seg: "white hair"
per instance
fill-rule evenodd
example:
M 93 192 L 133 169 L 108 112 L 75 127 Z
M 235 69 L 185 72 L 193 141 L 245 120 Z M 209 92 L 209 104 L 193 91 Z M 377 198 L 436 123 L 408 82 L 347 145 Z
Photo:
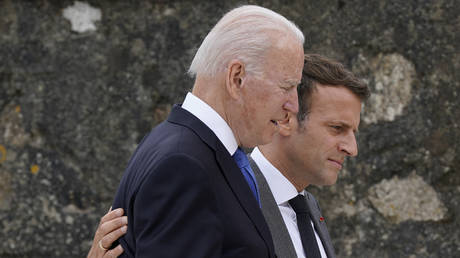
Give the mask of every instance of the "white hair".
M 262 70 L 263 59 L 266 51 L 273 44 L 275 39 L 273 32 L 277 32 L 279 35 L 293 35 L 303 46 L 304 40 L 304 35 L 296 25 L 281 15 L 266 8 L 253 5 L 246 5 L 234 9 L 224 15 L 204 39 L 191 64 L 188 72 L 191 76 L 202 75 L 209 77 L 216 76 L 219 72 L 223 71 L 232 59 L 237 59 L 244 63 L 246 72 L 252 74 L 260 74 Z

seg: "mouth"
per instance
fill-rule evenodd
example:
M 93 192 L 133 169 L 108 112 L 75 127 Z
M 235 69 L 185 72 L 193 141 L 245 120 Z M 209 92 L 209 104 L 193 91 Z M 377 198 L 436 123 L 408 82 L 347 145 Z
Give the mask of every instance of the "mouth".
M 286 122 L 289 117 L 288 113 L 286 113 L 284 117 L 280 119 L 272 120 L 269 121 L 274 124 L 276 126 L 278 126 L 279 122 Z
M 328 159 L 328 162 L 329 160 L 332 164 L 333 165 L 339 169 L 341 169 L 343 166 L 343 161 L 331 159 Z

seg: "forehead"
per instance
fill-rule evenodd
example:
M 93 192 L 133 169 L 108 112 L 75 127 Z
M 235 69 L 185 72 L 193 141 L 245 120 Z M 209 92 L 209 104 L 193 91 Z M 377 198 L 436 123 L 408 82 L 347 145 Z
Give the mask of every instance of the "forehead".
M 329 122 L 345 122 L 356 130 L 359 125 L 361 108 L 361 102 L 360 98 L 347 88 L 343 86 L 330 86 L 317 84 L 315 88 L 313 89 L 310 100 L 311 104 L 309 110 L 308 120 L 313 119 L 316 121 Z
M 272 77 L 272 79 L 276 79 L 279 83 L 286 84 L 291 84 L 295 85 L 299 84 L 302 75 L 302 71 L 304 62 L 304 58 L 303 47 L 300 43 L 293 39 L 287 37 L 279 40 L 270 48 L 268 50 L 266 54 L 264 69 L 265 71 L 265 77 Z

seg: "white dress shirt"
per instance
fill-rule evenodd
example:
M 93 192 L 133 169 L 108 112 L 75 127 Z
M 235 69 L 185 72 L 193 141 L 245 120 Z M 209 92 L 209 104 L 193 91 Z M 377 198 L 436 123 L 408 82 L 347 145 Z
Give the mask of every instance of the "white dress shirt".
M 195 116 L 211 129 L 217 137 L 223 144 L 231 156 L 235 153 L 238 146 L 236 139 L 231 129 L 225 120 L 211 107 L 206 103 L 200 99 L 189 92 L 186 97 L 181 107 L 186 110 Z
M 296 252 L 299 258 L 305 258 L 305 254 L 297 224 L 296 213 L 287 201 L 295 197 L 299 194 L 305 195 L 305 191 L 298 193 L 294 185 L 276 168 L 266 159 L 256 146 L 251 154 L 251 157 L 255 162 L 264 176 L 268 184 L 277 204 L 292 241 Z M 327 256 L 321 241 L 314 227 L 313 222 L 311 222 L 322 258 L 327 258 Z

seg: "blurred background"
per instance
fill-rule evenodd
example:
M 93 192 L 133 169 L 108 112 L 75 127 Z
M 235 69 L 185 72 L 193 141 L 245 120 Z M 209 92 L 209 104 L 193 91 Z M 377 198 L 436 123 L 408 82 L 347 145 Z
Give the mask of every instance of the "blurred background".
M 174 103 L 180 103 L 193 84 L 186 72 L 196 50 L 207 33 L 225 12 L 241 4 L 258 4 L 278 12 L 295 22 L 306 35 L 305 52 L 322 54 L 340 61 L 369 83 L 373 96 L 365 105 L 358 136 L 360 152 L 356 159 L 348 160 L 336 185 L 329 187 L 308 187 L 320 202 L 338 257 L 457 257 L 460 252 L 460 157 L 459 137 L 460 113 L 458 95 L 460 91 L 460 8 L 458 0 L 351 0 L 207 1 L 56 1 L 44 0 L 28 1 L 0 0 L 0 257 L 85 257 L 100 218 L 108 209 L 129 158 L 141 138 L 154 126 L 165 118 Z

